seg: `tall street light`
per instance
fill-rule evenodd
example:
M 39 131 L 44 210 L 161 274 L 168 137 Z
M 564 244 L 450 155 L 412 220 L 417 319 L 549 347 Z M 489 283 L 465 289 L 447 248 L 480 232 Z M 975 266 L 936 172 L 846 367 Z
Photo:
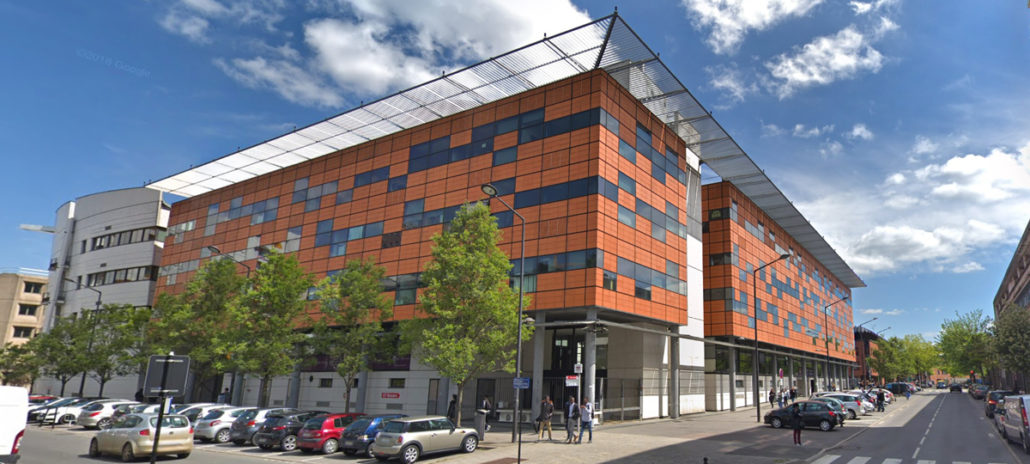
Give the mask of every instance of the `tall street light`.
M 789 258 L 791 254 L 782 254 L 776 259 L 751 271 L 751 278 L 753 285 L 752 299 L 754 300 L 754 307 L 755 311 L 754 318 L 754 347 L 752 363 L 753 365 L 753 380 L 754 402 L 756 406 L 756 417 L 758 422 L 762 422 L 761 409 L 761 402 L 759 401 L 758 380 L 759 373 L 758 362 L 759 357 L 758 344 L 758 309 L 757 286 L 757 273 L 763 269 L 779 261 Z
M 829 337 L 828 314 L 828 309 L 835 304 L 839 302 L 846 301 L 849 297 L 846 296 L 835 300 L 824 306 L 823 310 L 824 320 L 824 339 L 826 354 L 826 358 L 824 370 L 825 383 L 824 386 L 828 388 L 829 384 L 829 365 L 830 355 L 828 345 Z
M 520 219 L 521 225 L 521 245 L 519 279 L 518 323 L 517 330 L 516 377 L 521 378 L 521 365 L 523 310 L 524 280 L 525 231 L 525 218 L 499 196 L 496 187 L 489 183 L 481 185 L 481 190 L 490 197 L 498 200 L 516 216 Z M 517 462 L 521 462 L 521 446 L 522 442 L 520 430 L 521 420 L 520 400 L 521 392 L 516 390 L 514 401 L 515 416 L 514 421 L 512 441 L 518 441 L 518 452 Z
M 102 293 L 101 291 L 91 287 L 82 287 L 80 283 L 70 279 L 66 278 L 63 280 L 77 285 L 76 291 L 84 288 L 96 292 L 98 295 L 92 321 L 90 336 L 87 347 L 87 356 L 91 353 L 94 340 L 96 325 L 97 323 L 96 318 L 101 310 L 102 300 Z M 86 379 L 87 372 L 83 372 L 78 392 L 78 396 L 81 398 L 83 396 L 85 379 Z

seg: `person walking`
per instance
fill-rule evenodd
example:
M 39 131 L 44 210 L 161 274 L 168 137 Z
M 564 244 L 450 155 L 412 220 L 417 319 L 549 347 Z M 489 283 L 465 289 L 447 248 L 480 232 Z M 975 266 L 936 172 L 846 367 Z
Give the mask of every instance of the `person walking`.
M 592 432 L 593 410 L 593 406 L 589 399 L 590 398 L 584 398 L 582 403 L 579 408 L 580 412 L 581 428 L 577 443 L 581 445 L 583 436 L 589 432 L 588 444 L 592 442 Z
M 793 439 L 795 446 L 802 446 L 801 437 L 801 431 L 803 427 L 803 419 L 799 404 L 794 404 L 791 409 L 791 415 L 793 430 Z
M 789 393 L 790 399 L 792 403 L 796 401 L 797 395 L 797 389 L 793 387 L 791 387 Z
M 457 395 L 452 393 L 452 397 L 449 403 L 447 411 L 447 416 L 449 420 L 457 426 L 458 424 L 456 423 L 457 419 Z
M 540 414 L 538 418 L 539 428 L 539 440 L 543 440 L 544 431 L 546 427 L 548 437 L 548 441 L 553 441 L 552 435 L 551 422 L 554 410 L 554 406 L 550 396 L 545 396 L 545 399 L 541 402 L 540 409 Z
M 484 394 L 480 409 L 488 411 L 485 418 L 486 428 L 487 432 L 491 430 L 491 425 L 489 424 L 491 416 L 494 412 L 492 404 L 488 396 Z
M 576 437 L 575 428 L 580 416 L 580 409 L 577 404 L 575 396 L 570 396 L 563 409 L 563 418 L 565 419 L 565 423 L 567 435 L 564 443 L 572 443 Z
M 229 394 L 230 396 L 229 388 L 225 388 L 218 396 L 216 402 L 222 404 L 227 403 L 229 400 Z
M 783 388 L 780 395 L 781 399 L 781 408 L 789 405 L 790 403 L 789 391 L 787 389 Z
M 877 403 L 876 406 L 876 410 L 879 412 L 884 412 L 885 410 L 884 406 L 885 402 L 885 395 L 882 390 L 878 390 L 876 396 Z
M 768 400 L 770 404 L 770 407 L 774 406 L 775 404 L 776 393 L 774 388 L 771 388 L 768 395 Z

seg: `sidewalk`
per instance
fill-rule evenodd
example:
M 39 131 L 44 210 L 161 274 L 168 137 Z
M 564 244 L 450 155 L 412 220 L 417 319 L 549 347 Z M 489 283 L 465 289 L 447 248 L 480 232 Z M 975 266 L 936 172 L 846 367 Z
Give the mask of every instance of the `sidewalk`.
M 605 424 L 594 428 L 593 443 L 565 444 L 565 429 L 558 423 L 554 428 L 554 441 L 539 441 L 529 425 L 524 425 L 522 456 L 524 461 L 544 463 L 650 463 L 654 462 L 703 463 L 715 464 L 739 462 L 781 464 L 800 460 L 819 452 L 817 448 L 796 448 L 789 443 L 789 436 L 781 430 L 774 430 L 756 421 L 756 413 L 753 406 L 733 412 L 711 412 L 682 416 L 678 419 L 659 419 Z M 474 454 L 458 454 L 441 457 L 437 462 L 500 464 L 514 463 L 517 452 L 516 444 L 510 442 L 511 428 L 505 424 L 494 427 L 486 436 L 479 449 Z M 763 405 L 762 415 L 770 409 Z

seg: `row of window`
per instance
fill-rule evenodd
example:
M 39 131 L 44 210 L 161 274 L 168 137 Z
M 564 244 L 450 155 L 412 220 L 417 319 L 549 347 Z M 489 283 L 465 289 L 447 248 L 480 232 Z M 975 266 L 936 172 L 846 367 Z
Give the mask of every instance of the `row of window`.
M 341 256 L 346 254 L 346 243 L 349 241 L 378 236 L 383 234 L 383 221 L 334 230 L 333 227 L 333 219 L 318 221 L 316 228 L 315 247 L 330 246 L 330 257 Z
M 230 202 L 230 208 L 226 211 L 219 212 L 220 207 L 219 203 L 214 203 L 209 205 L 207 217 L 205 223 L 204 236 L 210 236 L 215 234 L 217 224 L 243 217 L 250 217 L 250 225 L 256 225 L 277 219 L 277 212 L 279 201 L 278 197 L 274 197 L 264 200 L 259 201 L 246 205 L 242 205 L 242 197 L 235 197 Z
M 113 233 L 101 236 L 95 237 L 90 241 L 90 251 L 135 243 L 154 241 L 163 241 L 165 232 L 163 228 L 149 227 Z M 81 252 L 85 254 L 87 242 L 84 239 L 81 244 Z
M 87 275 L 86 286 L 90 287 L 128 282 L 141 281 L 155 281 L 158 275 L 157 266 L 143 266 L 130 268 L 104 271 Z
M 600 194 L 617 203 L 618 199 L 618 187 L 606 179 L 600 176 L 594 176 L 572 181 L 519 192 L 515 193 L 514 208 L 518 209 L 595 194 Z
M 636 280 L 636 296 L 650 300 L 651 290 L 652 286 L 664 289 L 668 291 L 682 295 L 687 295 L 687 286 L 686 282 L 678 278 L 678 266 L 675 266 L 676 275 L 671 275 L 659 270 L 655 270 L 641 264 L 636 263 L 626 258 L 619 257 L 617 261 L 617 274 Z M 667 264 L 667 271 L 672 269 Z M 646 294 L 646 298 L 643 295 Z
M 666 175 L 669 171 L 682 185 L 687 185 L 687 176 L 685 171 L 679 167 L 679 157 L 671 150 L 667 149 L 664 155 L 659 151 L 652 147 L 651 132 L 638 123 L 636 130 L 637 140 L 636 147 L 632 146 L 620 138 L 618 151 L 621 156 L 636 164 L 636 157 L 638 153 L 648 159 L 652 163 L 651 176 L 665 185 Z
M 524 274 L 528 276 L 537 274 L 603 267 L 603 250 L 597 249 L 586 249 L 562 253 L 525 258 L 524 267 Z M 512 268 L 510 272 L 512 277 L 517 277 L 520 272 L 520 263 L 518 259 L 511 260 Z

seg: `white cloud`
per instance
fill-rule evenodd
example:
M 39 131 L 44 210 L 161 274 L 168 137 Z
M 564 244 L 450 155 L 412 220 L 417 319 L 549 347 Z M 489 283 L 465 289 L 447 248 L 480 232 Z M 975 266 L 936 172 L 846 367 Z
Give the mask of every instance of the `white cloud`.
M 200 44 L 209 43 L 210 39 L 207 36 L 207 30 L 209 26 L 208 20 L 198 16 L 192 15 L 176 10 L 171 10 L 160 20 L 159 24 L 168 31 L 184 36 L 191 41 Z
M 810 138 L 817 137 L 821 135 L 825 135 L 833 131 L 835 126 L 833 125 L 825 125 L 821 127 L 807 127 L 803 124 L 795 124 L 792 135 L 799 138 Z
M 938 149 L 938 145 L 925 136 L 917 135 L 914 143 L 910 151 L 913 153 L 918 155 L 932 153 Z
M 764 121 L 760 121 L 762 137 L 777 137 L 783 135 L 786 131 L 775 124 L 765 124 Z
M 861 314 L 870 315 L 879 315 L 883 313 L 883 309 L 864 309 L 859 311 Z
M 960 265 L 952 269 L 951 272 L 956 273 L 966 273 L 980 271 L 984 270 L 984 268 L 979 262 L 971 261 Z
M 865 124 L 859 123 L 854 125 L 851 131 L 846 135 L 851 139 L 873 140 L 874 134 L 867 128 Z
M 737 50 L 749 31 L 763 31 L 791 17 L 802 17 L 823 0 L 681 0 L 695 29 L 711 29 L 710 35 L 706 41 L 716 54 L 732 54 Z
M 865 1 L 853 0 L 848 3 L 856 15 L 863 15 L 872 12 L 877 11 L 881 9 L 895 4 L 898 0 L 883 0 Z
M 238 25 L 261 24 L 267 31 L 275 30 L 275 24 L 282 20 L 283 16 L 278 12 L 286 6 L 282 0 L 249 0 L 245 1 L 235 0 L 224 4 L 214 0 L 181 0 L 170 5 L 159 22 L 164 29 L 183 36 L 198 44 L 210 44 L 212 40 L 208 35 L 208 28 L 213 20 L 233 22 Z
M 840 142 L 833 140 L 828 140 L 820 147 L 820 154 L 825 158 L 826 158 L 840 154 L 843 150 L 843 146 Z
M 918 198 L 907 195 L 895 195 L 889 197 L 884 200 L 884 206 L 890 208 L 898 210 L 903 210 L 911 208 L 920 204 L 921 202 Z
M 899 185 L 905 182 L 906 178 L 904 174 L 900 173 L 893 173 L 892 175 L 888 176 L 887 181 L 886 179 L 887 184 Z
M 747 78 L 740 71 L 735 64 L 727 65 L 709 66 L 704 69 L 709 76 L 711 86 L 716 89 L 722 91 L 723 95 L 732 103 L 738 103 L 743 102 L 748 95 L 754 94 L 759 91 L 758 85 L 754 82 L 747 82 Z
M 267 60 L 261 56 L 251 59 L 233 59 L 229 61 L 218 59 L 214 61 L 215 65 L 233 79 L 251 88 L 274 90 L 289 101 L 303 105 L 325 107 L 337 107 L 344 103 L 343 97 L 333 88 L 327 85 L 318 77 L 307 70 L 285 60 Z
M 864 315 L 873 315 L 880 316 L 878 315 L 892 316 L 896 316 L 904 313 L 906 311 L 899 309 L 886 310 L 880 309 L 863 309 L 858 312 Z
M 878 72 L 882 66 L 884 59 L 881 53 L 872 47 L 873 38 L 867 36 L 851 25 L 831 36 L 818 37 L 801 47 L 796 47 L 792 52 L 781 54 L 764 64 L 773 78 L 767 83 L 782 101 L 802 89 L 818 85 L 826 85 L 839 80 L 855 78 L 861 72 Z

